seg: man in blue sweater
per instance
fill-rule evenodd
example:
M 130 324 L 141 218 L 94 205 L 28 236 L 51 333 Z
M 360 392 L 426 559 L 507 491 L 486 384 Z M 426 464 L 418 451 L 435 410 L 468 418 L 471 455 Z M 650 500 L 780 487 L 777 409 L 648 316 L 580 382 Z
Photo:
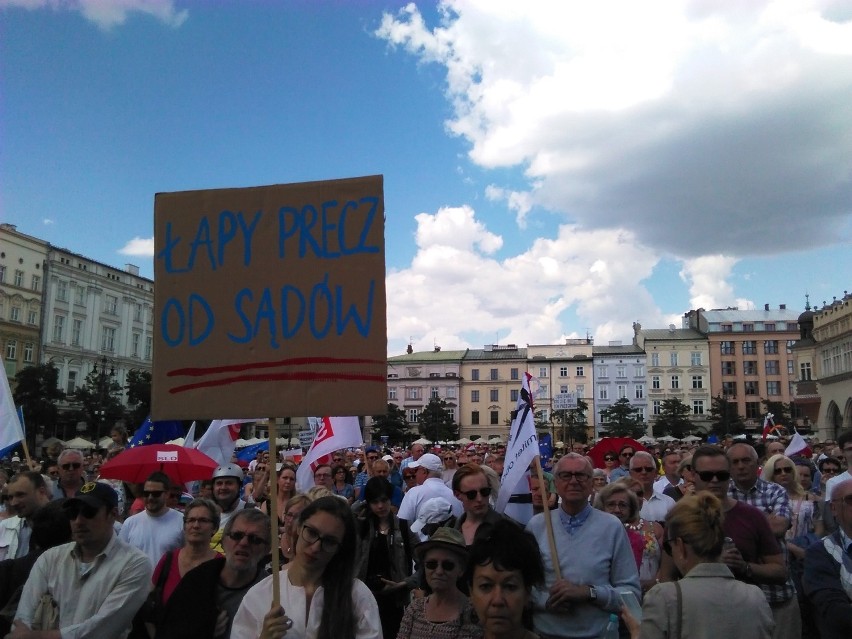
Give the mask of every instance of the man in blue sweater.
M 554 472 L 557 493 L 562 499 L 560 508 L 534 516 L 526 527 L 537 539 L 545 568 L 545 589 L 535 589 L 533 618 L 535 629 L 542 639 L 563 638 L 591 639 L 599 637 L 607 625 L 611 613 L 618 613 L 621 606 L 619 591 L 630 591 L 640 600 L 641 594 L 637 567 L 625 529 L 617 517 L 592 508 L 588 501 L 592 488 L 592 467 L 586 458 L 576 453 L 568 453 L 558 462 Z M 544 516 L 550 515 L 558 557 L 552 557 Z M 558 580 L 553 565 L 557 563 L 562 576 Z

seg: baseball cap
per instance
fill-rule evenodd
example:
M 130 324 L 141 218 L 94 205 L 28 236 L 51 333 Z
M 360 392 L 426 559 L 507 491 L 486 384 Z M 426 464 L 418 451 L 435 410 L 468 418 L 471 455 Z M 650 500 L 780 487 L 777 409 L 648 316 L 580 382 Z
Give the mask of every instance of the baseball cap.
M 412 468 L 423 467 L 430 471 L 443 471 L 443 463 L 439 457 L 431 453 L 427 453 L 422 455 L 419 459 L 408 464 L 408 468 Z
M 439 497 L 434 497 L 424 502 L 419 510 L 417 518 L 410 528 L 412 532 L 419 534 L 426 525 L 431 524 L 438 524 L 447 521 L 452 515 L 452 508 L 450 504 L 446 499 Z
M 112 509 L 117 507 L 118 503 L 117 493 L 113 488 L 106 484 L 98 482 L 89 482 L 85 484 L 76 492 L 74 497 L 69 499 L 65 504 L 65 507 L 69 507 L 76 502 L 81 502 L 96 508 L 100 508 L 105 505 Z
M 363 451 L 366 453 L 379 452 L 379 451 L 378 447 L 374 446 L 369 446 Z
M 393 456 L 388 454 L 385 454 L 381 459 L 387 462 L 389 462 L 393 461 Z

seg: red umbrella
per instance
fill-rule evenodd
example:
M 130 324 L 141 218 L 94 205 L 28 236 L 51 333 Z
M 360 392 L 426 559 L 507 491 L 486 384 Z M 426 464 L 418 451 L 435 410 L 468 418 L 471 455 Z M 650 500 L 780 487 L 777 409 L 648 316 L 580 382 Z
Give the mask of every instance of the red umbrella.
M 622 446 L 629 445 L 634 447 L 634 451 L 648 451 L 643 445 L 634 439 L 625 437 L 604 437 L 594 447 L 589 450 L 588 455 L 593 459 L 596 468 L 605 468 L 604 457 L 607 452 L 614 452 L 617 456 Z
M 100 467 L 100 478 L 117 479 L 132 483 L 144 483 L 150 474 L 157 471 L 162 471 L 175 483 L 182 484 L 192 481 L 210 479 L 214 471 L 218 466 L 217 462 L 198 450 L 171 444 L 152 444 L 126 449 Z

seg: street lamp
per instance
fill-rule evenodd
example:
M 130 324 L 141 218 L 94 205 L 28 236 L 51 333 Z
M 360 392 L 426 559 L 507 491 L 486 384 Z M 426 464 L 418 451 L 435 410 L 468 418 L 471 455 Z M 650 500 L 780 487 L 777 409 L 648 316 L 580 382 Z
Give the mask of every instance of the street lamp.
M 100 429 L 101 425 L 106 418 L 106 398 L 108 395 L 109 388 L 115 376 L 115 371 L 114 366 L 110 361 L 110 368 L 107 374 L 107 365 L 108 361 L 106 356 L 101 356 L 101 369 L 99 373 L 98 368 L 98 361 L 96 360 L 93 368 L 93 372 L 96 376 L 99 395 L 99 402 L 100 410 L 93 411 L 96 418 L 95 433 L 95 444 L 100 440 Z

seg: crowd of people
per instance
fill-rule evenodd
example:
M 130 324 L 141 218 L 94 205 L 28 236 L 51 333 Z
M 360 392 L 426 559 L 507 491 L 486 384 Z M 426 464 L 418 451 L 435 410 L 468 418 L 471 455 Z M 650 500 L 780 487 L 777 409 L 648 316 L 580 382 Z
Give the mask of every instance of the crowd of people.
M 837 442 L 812 443 L 812 456 L 786 455 L 786 442 L 725 442 L 641 447 L 629 444 L 594 455 L 581 443 L 550 461 L 543 472 L 530 468 L 527 493 L 500 484 L 507 458 L 505 446 L 368 448 L 339 450 L 312 468 L 313 487 L 297 491 L 297 464 L 262 452 L 245 467 L 233 460 L 194 486 L 176 485 L 165 472 L 154 472 L 138 486 L 99 477 L 100 463 L 124 450 L 120 431 L 112 448 L 100 454 L 64 449 L 30 470 L 14 459 L 0 473 L 0 635 L 13 638 L 222 639 L 339 638 L 470 639 L 598 638 L 612 631 L 615 622 L 621 637 L 753 637 L 829 639 L 852 637 L 852 431 L 840 433 Z M 513 518 L 494 509 L 499 493 L 510 489 Z

